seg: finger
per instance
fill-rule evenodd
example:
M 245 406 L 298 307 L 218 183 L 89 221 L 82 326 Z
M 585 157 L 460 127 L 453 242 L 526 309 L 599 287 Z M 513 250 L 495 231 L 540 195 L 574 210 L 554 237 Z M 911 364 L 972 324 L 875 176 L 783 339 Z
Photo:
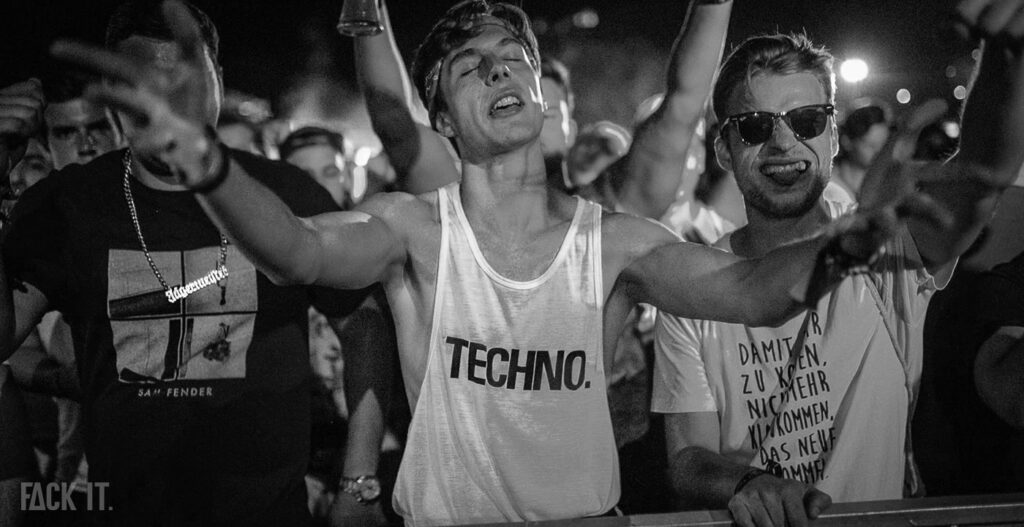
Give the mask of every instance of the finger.
M 105 76 L 132 84 L 143 78 L 144 73 L 140 67 L 129 58 L 95 46 L 64 40 L 59 40 L 51 46 L 50 53 L 56 58 L 73 63 Z
M 22 96 L 29 97 L 41 101 L 45 101 L 43 94 L 41 81 L 35 78 L 31 78 L 0 89 L 0 96 Z
M 1014 42 L 1019 42 L 1022 37 L 1024 37 L 1024 6 L 1022 6 L 1013 16 L 1004 29 L 1003 34 Z
M 740 527 L 756 527 L 753 519 L 750 513 L 747 509 L 745 501 L 734 498 L 729 502 L 728 508 L 732 514 L 734 523 Z
M 106 84 L 89 86 L 84 93 L 86 99 L 96 103 L 101 104 L 126 113 L 142 125 L 148 124 L 151 112 L 160 104 L 160 100 L 144 92 L 122 85 L 113 85 Z
M 984 35 L 992 37 L 1002 34 L 1013 17 L 1020 8 L 1020 3 L 1014 0 L 1004 0 L 991 3 L 983 10 L 979 16 L 976 26 L 979 31 Z
M 786 525 L 793 527 L 806 527 L 808 522 L 807 514 L 802 501 L 803 494 L 799 492 L 788 492 L 782 496 L 782 504 L 786 517 Z
M 21 107 L 33 110 L 38 110 L 42 108 L 43 103 L 40 99 L 27 95 L 10 95 L 0 94 L 0 107 Z
M 992 0 L 963 0 L 956 6 L 955 13 L 959 20 L 970 28 L 975 27 L 982 12 L 990 4 Z
M 163 15 L 175 39 L 182 51 L 184 59 L 189 62 L 195 62 L 201 59 L 203 42 L 197 22 L 188 8 L 182 2 L 175 0 L 165 0 L 162 6 Z
M 927 222 L 936 228 L 945 231 L 951 228 L 954 222 L 954 218 L 952 214 L 931 197 L 923 193 L 916 193 L 907 196 L 896 208 L 895 212 L 898 218 L 916 218 Z
M 804 503 L 809 519 L 815 519 L 832 504 L 831 497 L 827 494 L 816 489 L 812 488 L 804 495 Z
M 10 105 L 12 106 L 0 107 L 0 116 L 10 119 L 14 119 L 24 121 L 26 124 L 30 124 L 35 121 L 38 121 L 37 117 L 41 109 L 41 108 L 31 106 L 15 105 Z
M 928 100 L 915 108 L 905 122 L 897 131 L 893 144 L 892 159 L 899 161 L 906 161 L 910 159 L 914 152 L 919 135 L 925 127 L 943 117 L 948 112 L 948 103 L 938 98 Z
M 780 526 L 785 526 L 786 515 L 779 496 L 775 494 L 771 494 L 761 493 L 760 498 L 760 502 L 771 520 L 773 525 Z
M 765 506 L 759 499 L 750 499 L 746 501 L 747 509 L 750 513 L 755 525 L 759 527 L 775 527 L 773 526 L 783 527 L 783 524 L 775 524 Z

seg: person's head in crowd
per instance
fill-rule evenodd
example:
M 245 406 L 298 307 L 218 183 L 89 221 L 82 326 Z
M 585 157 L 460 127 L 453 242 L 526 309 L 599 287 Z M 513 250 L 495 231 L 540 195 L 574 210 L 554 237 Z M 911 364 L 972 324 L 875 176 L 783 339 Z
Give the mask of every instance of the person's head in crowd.
M 233 90 L 228 90 L 225 94 L 222 104 L 221 112 L 217 124 L 217 135 L 222 142 L 229 147 L 259 155 L 265 155 L 261 125 L 271 118 L 268 102 Z
M 278 147 L 282 160 L 304 170 L 330 193 L 333 199 L 344 208 L 349 208 L 353 204 L 351 195 L 352 183 L 346 166 L 344 141 L 341 134 L 325 128 L 314 126 L 307 126 L 298 129 L 289 134 Z
M 631 134 L 624 128 L 610 121 L 600 121 L 585 127 L 578 136 L 569 153 L 569 173 L 571 182 L 574 188 L 582 187 L 590 184 L 609 166 L 628 152 L 631 141 Z
M 573 116 L 575 105 L 575 98 L 572 89 L 569 71 L 563 63 L 551 57 L 543 56 L 541 60 L 541 88 L 546 106 L 544 123 L 541 133 L 541 146 L 545 159 L 554 158 L 560 160 L 564 158 L 574 143 L 577 133 L 577 124 Z
M 864 169 L 868 168 L 888 140 L 892 126 L 889 112 L 882 103 L 869 103 L 854 110 L 848 114 L 840 128 L 840 159 L 857 167 Z
M 41 137 L 31 137 L 28 142 L 24 156 L 19 163 L 12 168 L 6 180 L 0 190 L 0 227 L 5 223 L 18 199 L 25 190 L 48 176 L 53 168 L 49 153 L 46 148 Z
M 472 163 L 536 141 L 543 125 L 543 99 L 540 86 L 540 61 L 536 40 L 526 15 L 520 8 L 508 4 L 481 0 L 464 0 L 451 8 L 433 27 L 417 50 L 413 65 L 413 78 L 430 116 L 433 128 L 453 141 L 462 159 Z
M 164 17 L 161 0 L 129 0 L 117 7 L 108 21 L 105 39 L 106 47 L 160 69 L 170 70 L 182 59 L 184 53 L 175 41 L 173 32 Z M 215 126 L 219 115 L 223 94 L 221 70 L 218 60 L 219 46 L 219 35 L 211 19 L 202 11 L 190 3 L 183 2 L 196 22 L 202 43 L 203 80 L 206 88 L 206 100 L 198 101 L 204 122 L 210 126 Z M 141 162 L 151 172 L 163 174 L 168 172 L 164 164 L 157 159 L 141 158 Z M 134 123 L 132 119 L 117 112 L 129 144 L 133 139 Z
M 43 79 L 43 88 L 47 103 L 43 113 L 44 135 L 54 169 L 60 169 L 73 163 L 84 164 L 105 153 L 123 147 L 123 139 L 119 126 L 107 110 L 84 99 L 85 87 L 95 79 L 88 74 L 66 70 Z
M 797 34 L 774 34 L 749 38 L 732 51 L 722 66 L 713 94 L 713 107 L 722 128 L 716 143 L 716 154 L 724 169 L 733 171 L 748 208 L 767 218 L 785 218 L 800 217 L 814 208 L 829 181 L 833 159 L 838 152 L 838 133 L 834 118 L 835 81 L 832 55 L 824 48 L 815 46 L 806 36 Z

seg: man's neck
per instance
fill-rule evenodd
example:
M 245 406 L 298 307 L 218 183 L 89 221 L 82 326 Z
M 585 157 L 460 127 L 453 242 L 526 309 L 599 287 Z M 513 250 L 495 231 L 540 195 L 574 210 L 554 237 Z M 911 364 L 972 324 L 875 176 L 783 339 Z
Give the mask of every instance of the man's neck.
M 532 232 L 547 228 L 563 208 L 559 206 L 568 197 L 564 193 L 549 187 L 543 159 L 537 144 L 479 161 L 463 161 L 461 195 L 463 207 L 472 225 L 486 225 L 488 229 L 506 232 Z
M 748 258 L 759 257 L 783 245 L 812 236 L 818 232 L 829 223 L 830 219 L 827 203 L 820 197 L 817 204 L 808 212 L 798 217 L 788 218 L 776 218 L 767 216 L 750 206 L 746 207 L 748 221 L 747 225 L 737 230 L 729 240 L 733 253 Z
M 866 168 L 855 164 L 851 162 L 836 164 L 832 174 L 836 176 L 833 180 L 844 186 L 852 196 L 856 196 L 866 174 Z
M 185 186 L 178 182 L 177 178 L 171 175 L 159 175 L 146 168 L 145 164 L 141 162 L 139 158 L 133 150 L 132 155 L 132 174 L 136 180 L 148 187 L 156 190 L 169 191 L 184 191 L 189 190 Z

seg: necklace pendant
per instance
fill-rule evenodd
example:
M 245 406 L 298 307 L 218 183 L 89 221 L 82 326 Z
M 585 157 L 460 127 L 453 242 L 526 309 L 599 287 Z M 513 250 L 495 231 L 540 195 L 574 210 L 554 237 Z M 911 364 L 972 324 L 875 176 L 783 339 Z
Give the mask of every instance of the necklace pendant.
M 175 303 L 202 289 L 215 284 L 228 277 L 229 273 L 227 267 L 223 265 L 219 265 L 216 269 L 212 270 L 204 276 L 198 279 L 194 280 L 183 286 L 171 287 L 165 291 L 165 295 L 169 303 Z

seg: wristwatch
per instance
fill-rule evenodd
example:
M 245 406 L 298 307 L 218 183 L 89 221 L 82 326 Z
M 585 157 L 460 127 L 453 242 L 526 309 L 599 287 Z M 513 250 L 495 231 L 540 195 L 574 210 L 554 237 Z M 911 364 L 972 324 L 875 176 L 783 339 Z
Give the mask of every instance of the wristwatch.
M 369 504 L 378 499 L 381 493 L 381 486 L 379 480 L 376 475 L 370 474 L 360 476 L 356 478 L 342 477 L 340 483 L 340 490 L 354 497 L 360 503 L 365 504 Z

